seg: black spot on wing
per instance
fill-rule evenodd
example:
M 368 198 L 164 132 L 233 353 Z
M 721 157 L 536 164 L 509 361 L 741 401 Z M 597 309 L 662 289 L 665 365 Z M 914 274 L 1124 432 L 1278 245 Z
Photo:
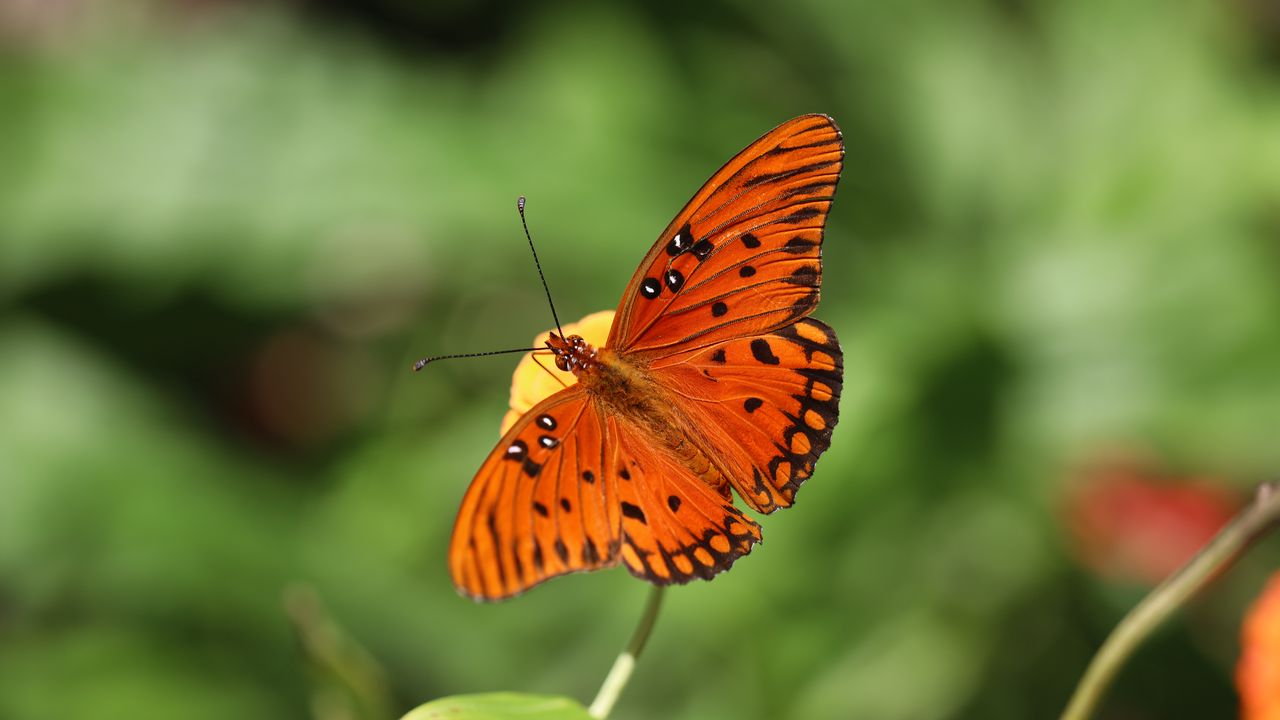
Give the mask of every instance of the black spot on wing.
M 624 500 L 621 504 L 621 512 L 624 517 L 630 518 L 638 521 L 647 524 L 647 520 L 645 514 L 641 508 Z
M 816 266 L 810 265 L 805 265 L 795 269 L 784 281 L 789 284 L 806 287 L 818 287 L 820 283 L 820 275 Z
M 640 294 L 647 299 L 654 299 L 660 294 L 662 285 L 656 278 L 647 278 L 641 283 L 640 290 Z
M 783 251 L 792 254 L 806 254 L 818 246 L 817 241 L 797 235 L 790 238 L 782 248 Z
M 668 244 L 666 248 L 668 255 L 674 257 L 688 250 L 693 243 L 690 225 L 686 222 Z
M 508 447 L 503 457 L 508 460 L 521 461 L 527 457 L 528 447 L 526 443 L 521 440 L 517 439 Z
M 754 358 L 759 362 L 770 365 L 776 365 L 780 364 L 780 360 L 777 356 L 773 354 L 772 349 L 767 340 L 763 338 L 756 338 L 751 341 L 750 345 L 750 349 Z
M 685 279 L 682 273 L 678 270 L 674 268 L 670 268 L 665 273 L 664 278 L 666 285 L 673 293 L 679 291 L 684 284 Z
M 802 318 L 810 313 L 815 308 L 819 301 L 819 290 L 815 287 L 811 291 L 795 300 L 790 308 L 789 319 L 795 319 Z

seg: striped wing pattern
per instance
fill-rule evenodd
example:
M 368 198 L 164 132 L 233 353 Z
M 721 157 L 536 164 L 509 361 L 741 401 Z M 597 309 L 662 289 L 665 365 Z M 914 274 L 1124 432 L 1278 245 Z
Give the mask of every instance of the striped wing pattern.
M 477 600 L 506 599 L 554 576 L 623 564 L 636 576 L 660 585 L 711 577 L 729 567 L 761 538 L 759 525 L 734 506 L 730 486 L 758 513 L 789 506 L 828 445 L 837 419 L 843 369 L 839 343 L 832 328 L 808 317 L 818 302 L 822 276 L 821 251 L 825 224 L 842 168 L 844 151 L 839 128 L 826 115 L 805 115 L 784 123 L 755 141 L 716 172 L 660 235 L 631 280 L 618 307 L 606 346 L 649 373 L 658 389 L 636 401 L 674 405 L 701 449 L 684 456 L 662 447 L 625 416 L 603 411 L 579 383 L 557 392 L 520 417 L 486 459 L 464 497 L 451 542 L 448 564 L 459 591 Z
M 449 554 L 450 572 L 459 591 L 474 599 L 495 600 L 509 597 L 552 577 L 571 572 L 591 570 L 618 564 L 620 545 L 620 507 L 616 492 L 617 447 L 589 397 L 575 384 L 536 405 L 510 428 L 483 464 L 465 494 L 454 527 Z
M 622 298 L 608 344 L 617 351 L 647 356 L 661 356 L 729 339 L 770 332 L 809 314 L 818 303 L 821 278 L 821 246 L 825 224 L 842 168 L 844 151 L 840 132 L 832 120 L 825 115 L 807 115 L 793 119 L 761 137 L 723 166 L 672 221 L 641 263 Z

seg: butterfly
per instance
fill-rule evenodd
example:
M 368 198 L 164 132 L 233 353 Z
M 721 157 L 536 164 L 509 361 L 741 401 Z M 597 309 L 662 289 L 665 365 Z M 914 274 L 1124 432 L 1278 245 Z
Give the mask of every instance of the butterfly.
M 752 143 L 713 174 L 660 235 L 626 287 L 604 346 L 594 347 L 578 335 L 549 334 L 546 344 L 557 367 L 578 379 L 520 415 L 486 459 L 463 497 L 449 548 L 449 568 L 458 591 L 476 600 L 503 600 L 561 574 L 625 565 L 633 575 L 656 584 L 683 583 L 723 572 L 761 540 L 760 526 L 734 505 L 734 491 L 753 510 L 766 514 L 793 504 L 796 492 L 830 442 L 842 385 L 842 353 L 833 329 L 809 316 L 819 301 L 823 231 L 842 168 L 844 149 L 839 127 L 826 115 L 806 115 L 787 121 Z

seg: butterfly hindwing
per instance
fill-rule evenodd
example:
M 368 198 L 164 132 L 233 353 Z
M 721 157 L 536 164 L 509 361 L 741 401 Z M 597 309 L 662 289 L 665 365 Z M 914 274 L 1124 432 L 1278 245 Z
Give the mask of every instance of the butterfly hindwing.
M 761 537 L 759 525 L 733 506 L 732 500 L 707 484 L 690 469 L 654 447 L 643 431 L 622 420 L 610 418 L 611 434 L 617 441 L 617 470 L 615 474 L 621 515 L 621 559 L 633 575 L 657 584 L 684 583 L 695 577 L 707 579 L 730 567 L 737 558 L 747 553 Z
M 688 400 L 681 407 L 707 439 L 709 445 L 717 448 L 735 489 L 752 508 L 763 513 L 791 505 L 799 485 L 812 474 L 817 459 L 827 448 L 838 417 L 838 403 L 842 385 L 842 353 L 833 329 L 814 319 L 806 318 L 774 332 L 756 337 L 735 339 L 654 361 L 650 369 L 661 384 L 680 389 L 680 396 Z
M 769 332 L 808 315 L 818 302 L 821 274 L 821 246 L 825 223 L 843 164 L 843 144 L 839 130 L 828 116 L 807 114 L 780 125 L 735 156 L 701 188 L 661 235 L 633 277 L 621 301 L 607 345 L 622 352 L 659 356 L 735 338 Z
M 539 403 L 514 424 L 485 461 L 464 496 L 454 528 L 449 555 L 450 570 L 457 588 L 474 599 L 495 600 L 513 596 L 547 579 L 570 572 L 595 569 L 617 564 L 619 551 L 620 508 L 611 475 L 615 446 L 591 401 L 576 384 Z

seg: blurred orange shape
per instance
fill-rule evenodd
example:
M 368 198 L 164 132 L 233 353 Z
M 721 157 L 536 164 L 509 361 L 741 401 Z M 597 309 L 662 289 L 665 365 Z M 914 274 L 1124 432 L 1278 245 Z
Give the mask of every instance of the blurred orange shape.
M 1246 614 L 1242 630 L 1242 651 L 1236 670 L 1236 682 L 1240 698 L 1242 720 L 1280 720 L 1280 573 L 1276 573 Z
M 518 418 L 538 403 L 561 389 L 577 382 L 577 378 L 570 372 L 562 371 L 555 367 L 553 355 L 549 352 L 540 353 L 536 359 L 533 353 L 523 355 L 513 374 L 509 403 L 510 408 L 503 418 L 500 433 L 504 434 Z M 589 314 L 578 322 L 562 325 L 564 335 L 580 335 L 595 348 L 603 347 L 606 343 L 615 313 L 612 309 Z M 533 343 L 534 347 L 543 348 L 552 330 L 538 334 Z
M 1156 584 L 1185 563 L 1230 520 L 1238 504 L 1233 493 L 1206 480 L 1167 478 L 1135 466 L 1117 465 L 1089 471 L 1084 482 L 1067 500 L 1067 521 L 1073 537 L 1075 552 L 1082 564 L 1102 576 L 1117 580 Z

